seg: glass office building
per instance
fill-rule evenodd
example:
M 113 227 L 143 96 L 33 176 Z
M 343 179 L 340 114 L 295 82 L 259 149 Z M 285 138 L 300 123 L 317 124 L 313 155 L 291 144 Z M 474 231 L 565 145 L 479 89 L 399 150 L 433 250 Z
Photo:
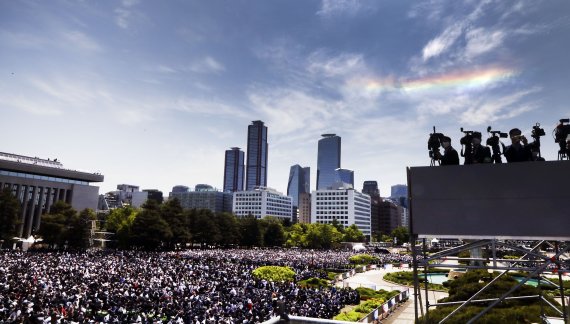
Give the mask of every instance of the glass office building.
M 231 149 L 225 151 L 224 183 L 223 192 L 229 192 L 242 191 L 244 187 L 244 159 L 245 153 L 238 147 L 232 147 Z
M 340 168 L 341 154 L 341 138 L 335 134 L 322 134 L 323 138 L 319 140 L 318 145 L 317 175 L 317 190 L 330 189 L 335 181 L 335 170 Z
M 377 181 L 369 180 L 368 181 L 364 181 L 363 186 L 362 193 L 368 194 L 368 195 L 372 197 L 376 196 L 380 196 L 380 192 L 379 190 Z
M 267 163 L 268 153 L 267 128 L 262 121 L 254 121 L 248 127 L 247 154 L 246 186 L 246 190 L 252 190 L 256 187 L 267 187 Z
M 299 197 L 301 193 L 310 193 L 310 167 L 303 168 L 299 164 L 291 166 L 290 171 L 287 190 L 287 196 L 292 197 L 294 207 L 299 207 Z
M 343 187 L 348 188 L 354 188 L 354 172 L 355 171 L 346 169 L 339 168 L 335 170 L 335 183 L 339 183 L 343 185 Z

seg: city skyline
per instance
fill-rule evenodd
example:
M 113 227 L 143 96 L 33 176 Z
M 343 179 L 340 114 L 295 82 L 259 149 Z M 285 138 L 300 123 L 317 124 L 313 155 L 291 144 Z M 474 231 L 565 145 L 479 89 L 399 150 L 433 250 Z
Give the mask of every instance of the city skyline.
M 570 3 L 566 1 L 467 2 L 431 1 L 254 1 L 243 3 L 183 1 L 165 4 L 141 0 L 111 2 L 53 1 L 12 1 L 0 3 L 0 50 L 3 54 L 0 78 L 0 126 L 10 140 L 4 141 L 0 151 L 60 160 L 65 168 L 99 172 L 105 176 L 100 193 L 112 191 L 117 184 L 126 183 L 167 193 L 174 185 L 204 183 L 223 189 L 224 151 L 231 147 L 247 148 L 246 126 L 253 120 L 263 120 L 269 129 L 268 186 L 285 193 L 290 165 L 299 164 L 317 169 L 317 145 L 320 134 L 335 133 L 343 138 L 343 165 L 355 170 L 355 188 L 360 189 L 364 180 L 378 180 L 381 192 L 388 193 L 392 184 L 406 184 L 406 166 L 429 166 L 427 139 L 433 128 L 451 137 L 453 146 L 459 150 L 460 127 L 485 133 L 487 125 L 504 132 L 518 126 L 528 138 L 535 122 L 541 123 L 547 135 L 541 139 L 543 157 L 555 161 L 558 148 L 549 134 L 560 118 L 570 118 L 568 85 L 570 65 L 567 59 Z M 311 182 L 316 184 L 316 171 L 312 171 Z

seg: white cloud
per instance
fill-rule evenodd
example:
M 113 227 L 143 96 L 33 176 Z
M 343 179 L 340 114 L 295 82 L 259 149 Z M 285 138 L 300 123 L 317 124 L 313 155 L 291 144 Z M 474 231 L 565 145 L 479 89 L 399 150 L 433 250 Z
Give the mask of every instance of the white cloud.
M 198 73 L 218 73 L 224 71 L 225 69 L 224 65 L 210 56 L 208 56 L 191 64 L 188 70 Z
M 322 0 L 320 9 L 317 13 L 317 15 L 324 16 L 332 16 L 342 14 L 347 14 L 352 15 L 359 11 L 362 7 L 362 0 Z
M 530 89 L 521 91 L 508 95 L 497 98 L 492 97 L 479 101 L 480 102 L 475 101 L 470 108 L 469 108 L 459 116 L 459 122 L 468 125 L 482 125 L 499 120 L 508 119 L 512 118 L 534 109 L 538 106 L 532 102 L 522 102 L 522 99 L 527 97 L 529 95 L 541 91 L 541 88 L 536 87 Z
M 116 16 L 115 17 L 115 21 L 118 26 L 124 29 L 128 29 L 130 22 L 130 18 L 132 15 L 131 11 L 128 10 L 123 8 L 116 8 L 115 11 Z
M 313 74 L 320 74 L 326 77 L 341 76 L 349 75 L 353 73 L 362 71 L 365 67 L 363 57 L 361 54 L 344 53 L 337 56 L 330 56 L 322 51 L 316 51 L 309 56 L 307 60 L 307 70 Z
M 178 71 L 168 66 L 164 65 L 161 64 L 156 67 L 156 71 L 160 73 L 166 73 L 168 74 L 175 73 Z
M 424 62 L 431 58 L 436 57 L 440 55 L 450 49 L 456 41 L 462 34 L 465 26 L 463 22 L 457 22 L 452 25 L 448 27 L 439 35 L 433 39 L 428 42 L 422 51 L 422 57 Z
M 89 51 L 93 51 L 97 52 L 102 50 L 102 48 L 97 42 L 87 35 L 81 32 L 77 31 L 70 31 L 68 32 L 64 32 L 63 35 L 64 39 L 69 43 L 70 43 L 75 47 L 84 50 Z
M 292 89 L 268 89 L 250 91 L 248 97 L 256 114 L 262 116 L 264 121 L 272 125 L 272 134 L 287 134 L 299 131 L 308 132 L 320 130 L 332 119 L 337 115 L 342 108 L 339 102 L 329 101 L 315 97 L 301 91 Z
M 249 116 L 239 107 L 224 103 L 213 99 L 207 100 L 184 97 L 183 98 L 179 98 L 171 108 L 193 114 L 221 116 L 228 119 L 235 118 L 242 118 L 247 119 Z
M 467 60 L 471 60 L 476 57 L 492 50 L 502 45 L 506 35 L 504 31 L 500 30 L 496 30 L 492 31 L 484 28 L 477 28 L 470 30 L 466 33 L 466 37 L 467 43 L 465 50 L 465 57 Z
M 114 10 L 115 14 L 115 22 L 120 28 L 125 29 L 129 29 L 134 21 L 132 20 L 140 19 L 142 15 L 134 8 L 141 2 L 138 0 L 122 0 L 120 6 Z
M 131 7 L 136 5 L 140 3 L 140 0 L 122 0 L 121 2 L 123 6 L 127 7 Z
M 40 116 L 55 116 L 62 115 L 63 111 L 58 105 L 54 105 L 50 103 L 36 100 L 36 98 L 31 98 L 28 96 L 24 97 L 19 95 L 8 95 L 0 97 L 0 104 L 5 107 L 8 107 L 24 111 L 33 115 Z

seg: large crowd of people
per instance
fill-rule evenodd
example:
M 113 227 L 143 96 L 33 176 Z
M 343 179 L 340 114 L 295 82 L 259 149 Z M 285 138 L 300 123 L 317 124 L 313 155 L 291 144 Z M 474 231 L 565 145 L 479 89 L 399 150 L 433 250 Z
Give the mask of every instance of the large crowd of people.
M 327 276 L 323 269 L 341 269 L 349 267 L 349 257 L 356 253 L 347 251 L 267 250 L 235 250 L 191 250 L 180 252 L 91 251 L 78 253 L 56 252 L 42 253 L 0 252 L 0 322 L 29 323 L 76 323 L 93 322 L 116 323 L 259 323 L 279 314 L 284 304 L 288 314 L 332 319 L 345 305 L 359 303 L 358 292 L 348 288 L 303 288 L 298 285 L 297 280 Z M 295 282 L 270 282 L 252 277 L 252 270 L 263 265 L 282 265 L 292 267 L 297 274 Z M 378 255 L 380 263 L 395 262 L 410 263 L 410 257 L 393 254 Z

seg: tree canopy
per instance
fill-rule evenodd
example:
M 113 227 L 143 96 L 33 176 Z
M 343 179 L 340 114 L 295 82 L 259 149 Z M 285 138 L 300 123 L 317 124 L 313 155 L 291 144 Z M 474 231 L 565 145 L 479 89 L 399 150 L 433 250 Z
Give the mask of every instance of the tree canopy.
M 0 193 L 0 240 L 3 241 L 3 245 L 7 246 L 11 243 L 13 237 L 17 236 L 17 229 L 20 224 L 19 219 L 20 207 L 20 203 L 16 197 L 14 196 L 9 188 L 4 188 Z

